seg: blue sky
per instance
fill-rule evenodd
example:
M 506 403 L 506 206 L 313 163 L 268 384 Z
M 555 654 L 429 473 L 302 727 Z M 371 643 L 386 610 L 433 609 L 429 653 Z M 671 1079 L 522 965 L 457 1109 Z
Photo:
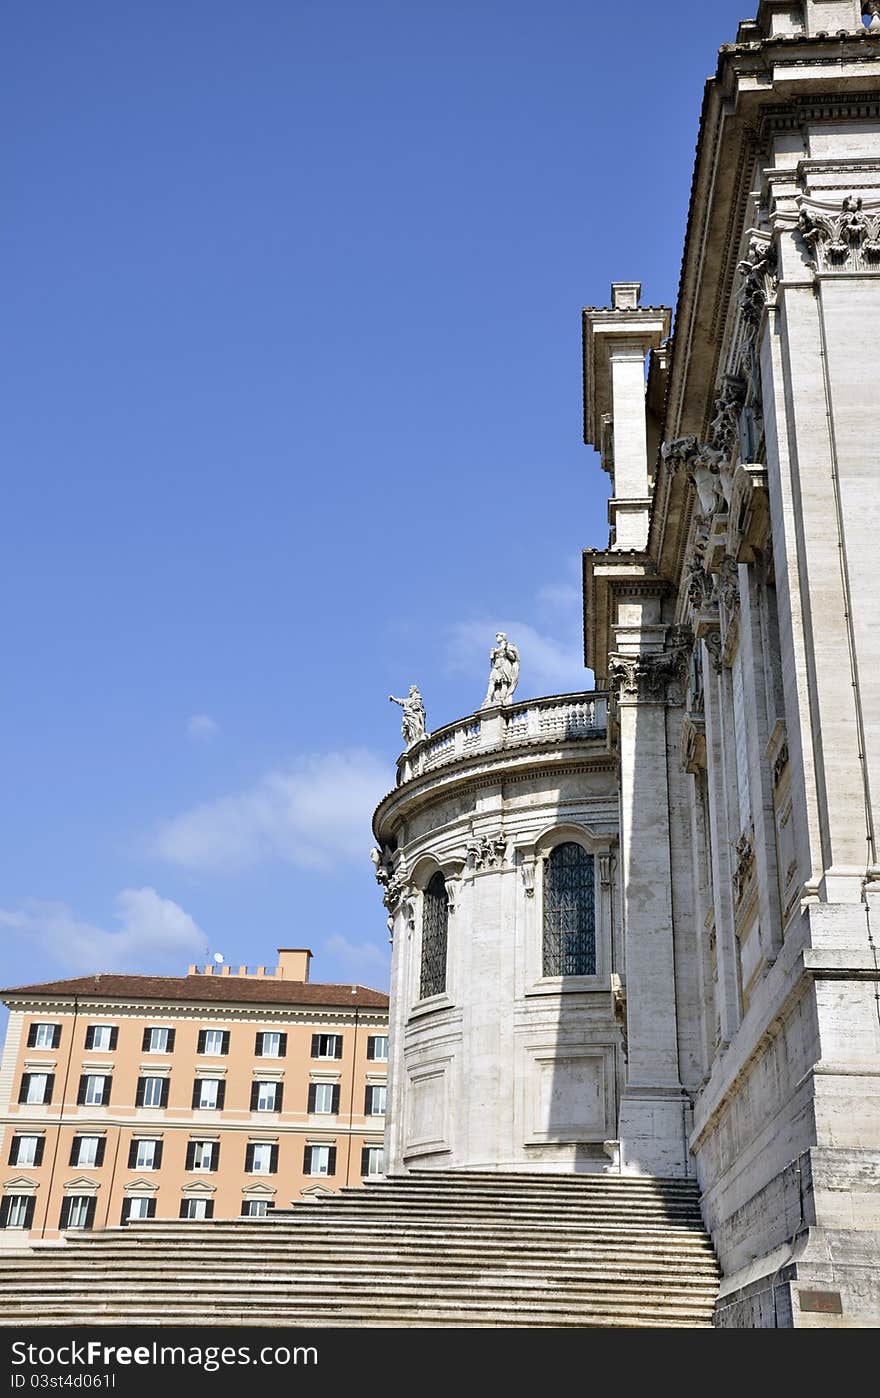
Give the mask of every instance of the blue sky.
M 315 979 L 387 984 L 387 932 L 369 857 L 371 808 L 391 783 L 401 715 L 386 699 L 418 682 L 434 729 L 481 703 L 494 631 L 506 628 L 523 652 L 519 697 L 582 688 L 579 550 L 605 543 L 607 480 L 581 439 L 580 306 L 607 303 L 611 280 L 641 279 L 646 303 L 674 303 L 702 89 L 746 5 L 692 0 L 629 8 L 580 0 L 502 1 L 155 0 L 149 5 L 16 0 L 4 21 L 2 291 L 5 304 L 0 716 L 4 754 L 0 871 L 3 985 L 103 969 L 175 973 L 217 949 L 233 963 L 273 962 L 277 945 L 310 945 Z

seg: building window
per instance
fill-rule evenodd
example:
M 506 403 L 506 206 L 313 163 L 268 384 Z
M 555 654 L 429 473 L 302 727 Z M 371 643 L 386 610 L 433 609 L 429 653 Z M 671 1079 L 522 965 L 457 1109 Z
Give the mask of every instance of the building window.
M 269 1112 L 280 1112 L 282 1107 L 283 1093 L 283 1086 L 280 1082 L 270 1081 L 257 1081 L 252 1084 L 250 1106 L 250 1111 Z
M 194 1109 L 220 1110 L 224 1107 L 225 1095 L 225 1083 L 222 1079 L 208 1078 L 199 1078 L 195 1080 L 192 1105 Z
M 197 1051 L 199 1055 L 220 1056 L 228 1055 L 229 1049 L 230 1035 L 228 1031 L 214 1030 L 199 1030 Z
M 161 1166 L 163 1143 L 158 1139 L 133 1139 L 129 1145 L 128 1168 L 134 1170 L 156 1170 Z
M 340 1088 L 339 1084 L 323 1083 L 310 1083 L 308 1091 L 308 1113 L 313 1114 L 339 1114 Z
M 366 1055 L 368 1060 L 382 1061 L 388 1061 L 388 1035 L 370 1035 L 367 1040 L 367 1053 Z
M 12 1137 L 9 1160 L 10 1165 L 39 1167 L 43 1159 L 45 1140 L 42 1135 L 22 1135 Z
M 175 1029 L 163 1026 L 145 1028 L 143 1033 L 142 1052 L 168 1054 L 173 1053 L 175 1036 Z
M 118 1028 L 110 1025 L 89 1025 L 86 1030 L 85 1045 L 86 1050 L 113 1050 L 117 1047 L 118 1033 Z
M 306 1145 L 304 1156 L 304 1174 L 312 1176 L 334 1176 L 336 1167 L 336 1147 L 325 1145 Z
M 19 1103 L 31 1105 L 47 1105 L 51 1103 L 52 1093 L 54 1082 L 54 1074 L 38 1073 L 23 1073 L 19 1096 Z
M 424 999 L 443 993 L 446 988 L 447 939 L 448 925 L 448 901 L 444 876 L 439 870 L 432 877 L 423 895 L 420 998 Z
M 384 1168 L 384 1152 L 382 1146 L 363 1146 L 361 1156 L 361 1177 L 368 1177 L 382 1175 Z
M 275 1206 L 273 1201 L 255 1199 L 242 1201 L 241 1217 L 265 1217 L 269 1211 L 273 1210 Z
M 138 1080 L 136 1094 L 136 1106 L 142 1107 L 163 1108 L 167 1107 L 170 1084 L 170 1078 L 163 1076 L 141 1076 Z
M 595 938 L 594 860 L 579 843 L 569 842 L 555 846 L 545 864 L 543 896 L 543 975 L 552 977 L 594 975 L 596 971 Z
M 255 1048 L 256 1056 L 270 1058 L 282 1058 L 286 1056 L 287 1040 L 287 1034 L 282 1032 L 266 1031 L 261 1031 L 256 1033 L 256 1044 Z
M 156 1198 L 135 1196 L 127 1198 L 123 1201 L 122 1212 L 120 1221 L 123 1226 L 131 1221 L 154 1218 L 156 1213 Z
M 30 1048 L 54 1049 L 59 1047 L 61 1032 L 60 1023 L 35 1022 L 30 1025 L 28 1034 L 27 1045 Z
M 365 1101 L 365 1114 L 369 1116 L 385 1115 L 387 1090 L 385 1084 L 379 1085 L 372 1084 L 366 1086 Z
M 0 1206 L 0 1229 L 30 1229 L 32 1225 L 36 1200 L 34 1195 L 14 1194 L 8 1194 L 3 1196 Z
M 210 1199 L 198 1198 L 190 1198 L 181 1201 L 179 1217 L 183 1219 L 212 1219 L 214 1210 L 214 1201 Z
M 328 1058 L 341 1060 L 343 1052 L 343 1036 L 339 1034 L 312 1034 L 311 1057 L 315 1059 Z
M 277 1172 L 278 1156 L 278 1148 L 277 1144 L 266 1142 L 253 1142 L 248 1144 L 246 1148 L 245 1169 L 247 1173 L 258 1174 L 273 1174 Z
M 219 1166 L 220 1144 L 216 1141 L 191 1141 L 187 1145 L 186 1166 L 187 1171 L 208 1172 L 216 1172 Z
M 83 1074 L 80 1079 L 77 1104 L 94 1106 L 101 1105 L 105 1106 L 109 1103 L 112 1079 L 109 1075 L 93 1074 Z
M 91 1195 L 69 1195 L 63 1202 L 59 1223 L 60 1230 L 71 1229 L 89 1230 L 93 1227 L 96 1208 L 96 1198 Z
M 69 1163 L 80 1167 L 95 1168 L 100 1167 L 103 1163 L 106 1143 L 104 1136 L 78 1135 L 73 1138 Z

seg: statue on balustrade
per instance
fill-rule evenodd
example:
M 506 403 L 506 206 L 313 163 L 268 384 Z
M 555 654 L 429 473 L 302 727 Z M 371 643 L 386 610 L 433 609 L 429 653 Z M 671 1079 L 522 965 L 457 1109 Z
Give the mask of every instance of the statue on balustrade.
M 520 665 L 520 658 L 518 649 L 507 637 L 505 633 L 496 633 L 496 644 L 490 652 L 490 661 L 491 669 L 486 697 L 481 707 L 506 704 L 510 702 L 518 681 Z
M 407 748 L 411 747 L 418 741 L 426 736 L 426 711 L 419 689 L 417 685 L 410 685 L 408 697 L 400 698 L 390 695 L 388 700 L 401 706 L 403 710 L 402 719 L 402 735 Z

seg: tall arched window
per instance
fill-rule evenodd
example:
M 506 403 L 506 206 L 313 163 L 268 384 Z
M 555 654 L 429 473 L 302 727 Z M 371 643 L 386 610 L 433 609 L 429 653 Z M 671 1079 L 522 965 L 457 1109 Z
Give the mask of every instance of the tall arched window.
M 543 975 L 548 976 L 594 975 L 596 971 L 595 932 L 594 861 L 581 845 L 572 841 L 555 846 L 545 864 L 543 898 Z
M 447 935 L 448 925 L 448 900 L 444 875 L 439 870 L 432 877 L 423 895 L 420 999 L 443 993 L 446 988 Z

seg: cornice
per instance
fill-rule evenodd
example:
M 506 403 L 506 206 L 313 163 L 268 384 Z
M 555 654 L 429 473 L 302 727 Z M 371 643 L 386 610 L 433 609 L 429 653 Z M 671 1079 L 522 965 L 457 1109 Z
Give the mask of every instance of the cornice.
M 354 1006 L 300 1007 L 275 1004 L 230 1003 L 116 999 L 109 997 L 77 997 L 77 1010 L 79 1019 L 94 1012 L 106 1012 L 118 1018 L 143 1018 L 158 1016 L 179 1020 L 236 1019 L 248 1021 L 281 1020 L 288 1023 L 316 1024 L 339 1020 L 353 1020 L 357 1014 L 359 1024 L 373 1021 L 388 1023 L 388 1011 L 373 1007 Z M 7 1005 L 24 1013 L 40 1012 L 73 1017 L 72 997 L 30 995 L 4 1001 Z

